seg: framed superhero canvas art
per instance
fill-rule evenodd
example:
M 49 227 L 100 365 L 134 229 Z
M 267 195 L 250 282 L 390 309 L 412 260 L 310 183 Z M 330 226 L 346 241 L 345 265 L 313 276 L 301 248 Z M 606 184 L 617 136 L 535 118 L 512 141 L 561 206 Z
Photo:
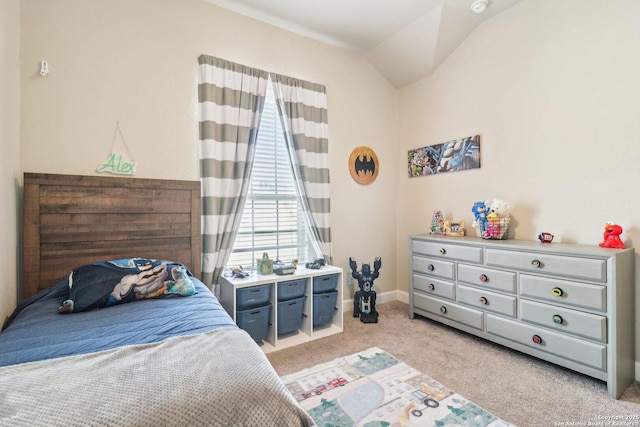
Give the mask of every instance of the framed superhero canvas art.
M 480 135 L 475 135 L 449 141 L 443 143 L 410 150 L 408 152 L 408 176 L 413 177 L 480 168 Z

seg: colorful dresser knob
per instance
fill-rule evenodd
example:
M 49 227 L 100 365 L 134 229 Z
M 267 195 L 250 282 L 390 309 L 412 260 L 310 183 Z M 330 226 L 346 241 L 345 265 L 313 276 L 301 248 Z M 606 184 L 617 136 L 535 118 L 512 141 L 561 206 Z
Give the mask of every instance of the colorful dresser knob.
M 533 335 L 532 340 L 533 342 L 537 344 L 541 344 L 542 342 L 542 338 L 538 335 Z
M 446 252 L 445 248 L 440 248 L 439 251 L 439 253 L 443 255 L 447 253 Z
M 427 267 L 428 270 L 430 271 L 434 271 L 435 268 L 433 264 L 429 264 Z
M 563 295 L 563 290 L 560 288 L 556 287 L 552 289 L 552 294 L 557 297 L 559 297 Z
M 484 297 L 480 297 L 479 302 L 482 304 L 486 305 L 488 302 L 488 300 Z
M 432 291 L 436 290 L 435 289 L 435 287 L 433 283 L 431 283 L 428 285 L 428 289 Z
M 488 277 L 484 274 L 482 274 L 479 276 L 479 280 L 482 282 L 486 282 L 488 281 Z
M 563 323 L 563 319 L 562 316 L 558 315 L 553 315 L 552 319 L 555 324 L 561 324 Z
M 441 306 L 440 308 L 440 312 L 444 314 L 446 314 L 447 310 L 445 306 Z
M 531 261 L 531 265 L 536 268 L 541 266 L 541 262 L 539 260 L 535 259 Z

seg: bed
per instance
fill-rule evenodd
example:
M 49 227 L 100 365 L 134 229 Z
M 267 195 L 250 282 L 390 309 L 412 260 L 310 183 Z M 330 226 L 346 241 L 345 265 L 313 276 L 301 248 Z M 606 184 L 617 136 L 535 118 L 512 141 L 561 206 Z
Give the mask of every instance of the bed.
M 200 188 L 198 182 L 97 176 L 84 176 L 26 173 L 24 177 L 23 230 L 23 298 L 13 314 L 6 320 L 0 335 L 0 425 L 23 426 L 53 425 L 172 426 L 279 426 L 314 425 L 311 419 L 290 394 L 259 347 L 244 330 L 238 328 L 216 298 L 200 280 Z M 115 273 L 118 286 L 97 292 Z

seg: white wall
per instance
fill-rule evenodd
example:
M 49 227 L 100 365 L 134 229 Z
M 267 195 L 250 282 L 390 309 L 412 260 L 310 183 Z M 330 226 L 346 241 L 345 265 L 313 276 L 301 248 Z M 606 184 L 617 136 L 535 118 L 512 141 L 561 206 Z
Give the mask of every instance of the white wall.
M 18 236 L 20 224 L 19 203 L 19 190 L 21 183 L 19 122 L 20 118 L 19 56 L 20 13 L 19 0 L 3 0 L 0 4 L 0 199 L 3 205 L 0 211 L 0 259 L 3 263 L 3 283 L 7 283 L 11 286 L 0 285 L 0 325 L 11 312 L 17 302 L 17 289 L 14 285 L 18 280 L 19 263 L 18 250 Z
M 336 263 L 346 268 L 349 255 L 361 262 L 384 258 L 378 290 L 407 292 L 407 235 L 426 232 L 433 210 L 443 210 L 447 217 L 472 223 L 471 205 L 478 200 L 497 196 L 513 203 L 513 238 L 534 239 L 541 230 L 556 234 L 556 241 L 599 244 L 605 221 L 616 221 L 626 229 L 623 236 L 630 247 L 640 243 L 640 225 L 636 214 L 640 209 L 636 188 L 640 173 L 636 163 L 640 153 L 640 57 L 640 2 L 632 0 L 526 0 L 480 26 L 430 77 L 399 91 L 394 90 L 361 58 L 243 17 L 198 0 L 21 0 L 21 134 L 24 171 L 91 174 L 109 152 L 117 119 L 137 161 L 139 177 L 197 179 L 195 90 L 197 55 L 204 53 L 326 85 L 328 90 L 334 248 Z M 482 169 L 412 179 L 406 176 L 407 150 L 474 134 L 482 136 Z M 347 160 L 352 148 L 366 144 L 377 152 L 382 168 L 375 183 L 360 187 L 348 177 Z M 44 79 L 37 76 L 37 63 L 48 59 L 52 73 Z M 10 284 L 0 285 L 3 295 L 13 292 Z
M 137 176 L 147 178 L 197 179 L 197 57 L 204 53 L 259 68 L 322 84 L 327 87 L 329 125 L 334 263 L 347 269 L 349 256 L 355 257 L 361 263 L 382 255 L 384 265 L 377 283 L 381 292 L 395 290 L 395 194 L 397 178 L 395 165 L 396 91 L 361 57 L 227 11 L 200 0 L 22 0 L 21 62 L 22 92 L 22 143 L 24 171 L 91 175 L 110 152 L 116 124 L 119 120 L 126 144 L 137 162 Z M 360 144 L 372 147 L 379 157 L 381 170 L 374 184 L 361 186 L 351 179 L 348 170 L 349 153 Z M 51 73 L 44 78 L 37 75 L 40 60 L 48 60 Z
M 398 288 L 407 291 L 407 235 L 425 233 L 433 211 L 442 210 L 448 218 L 472 223 L 471 205 L 476 201 L 497 197 L 512 202 L 515 225 L 509 235 L 517 239 L 534 240 L 539 232 L 548 231 L 556 236 L 554 241 L 596 245 L 601 242 L 604 223 L 613 220 L 624 227 L 623 238 L 628 247 L 640 246 L 640 199 L 637 194 L 640 180 L 640 3 L 636 0 L 537 0 L 526 0 L 478 27 L 433 75 L 399 92 L 398 216 Z M 480 169 L 425 177 L 407 178 L 406 169 L 407 150 L 474 134 L 481 134 L 482 165 Z M 640 358 L 640 339 L 636 337 L 636 353 Z M 636 305 L 640 300 L 640 291 L 636 290 Z

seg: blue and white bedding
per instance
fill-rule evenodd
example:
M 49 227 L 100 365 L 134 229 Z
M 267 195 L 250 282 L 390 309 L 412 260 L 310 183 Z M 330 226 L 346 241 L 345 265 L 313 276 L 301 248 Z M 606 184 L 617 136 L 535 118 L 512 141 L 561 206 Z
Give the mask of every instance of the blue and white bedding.
M 157 342 L 172 336 L 195 334 L 219 328 L 236 328 L 236 325 L 207 287 L 195 277 L 189 276 L 193 289 L 188 296 L 168 294 L 162 298 L 131 300 L 136 302 L 65 314 L 59 314 L 59 308 L 80 285 L 78 279 L 70 289 L 70 276 L 66 276 L 55 285 L 22 302 L 5 324 L 4 330 L 0 335 L 0 366 L 22 363 L 105 350 L 126 345 Z M 91 277 L 91 284 L 83 283 L 85 287 L 102 287 L 101 275 Z M 108 289 L 102 292 L 108 295 L 112 291 Z M 111 280 L 119 281 L 117 277 Z
M 120 303 L 97 309 L 61 314 L 57 311 L 71 296 L 68 278 L 22 302 L 5 325 L 0 339 L 0 424 L 26 427 L 59 425 L 74 426 L 99 425 L 119 426 L 174 425 L 229 425 L 260 426 L 267 425 L 312 426 L 314 422 L 288 391 L 260 348 L 245 331 L 237 327 L 215 297 L 203 283 L 191 276 L 194 287 L 188 296 L 158 295 L 152 299 L 130 299 L 131 303 Z

